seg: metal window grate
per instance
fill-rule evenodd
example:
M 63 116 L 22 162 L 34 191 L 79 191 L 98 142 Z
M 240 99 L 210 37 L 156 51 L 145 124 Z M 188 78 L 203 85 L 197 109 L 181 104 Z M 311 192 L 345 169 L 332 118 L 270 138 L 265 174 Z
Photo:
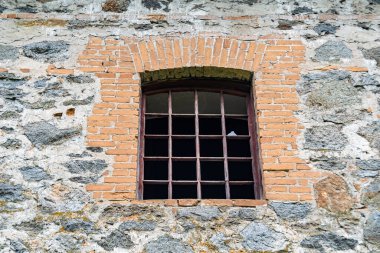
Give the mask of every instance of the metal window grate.
M 228 89 L 213 89 L 191 88 L 185 89 L 169 88 L 144 92 L 142 101 L 140 139 L 139 182 L 138 192 L 140 199 L 180 199 L 184 198 L 197 199 L 260 199 L 262 195 L 261 175 L 258 158 L 258 146 L 254 115 L 254 109 L 250 93 Z

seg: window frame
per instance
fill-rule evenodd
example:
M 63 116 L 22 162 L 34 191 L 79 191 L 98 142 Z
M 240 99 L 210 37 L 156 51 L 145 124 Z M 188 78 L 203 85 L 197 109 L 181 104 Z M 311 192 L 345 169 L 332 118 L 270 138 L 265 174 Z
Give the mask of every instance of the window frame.
M 172 117 L 171 93 L 179 91 L 194 91 L 194 105 L 196 109 L 198 101 L 197 94 L 198 91 L 215 92 L 219 93 L 221 97 L 221 109 L 223 152 L 222 160 L 223 158 L 225 177 L 223 181 L 225 186 L 225 199 L 230 199 L 230 187 L 231 182 L 228 176 L 228 162 L 229 157 L 227 153 L 227 138 L 223 95 L 224 93 L 246 97 L 247 118 L 248 124 L 249 142 L 251 154 L 251 165 L 253 180 L 253 188 L 254 198 L 250 199 L 261 200 L 263 198 L 262 172 L 259 146 L 259 142 L 257 124 L 257 118 L 255 102 L 253 98 L 254 91 L 253 86 L 246 82 L 231 80 L 199 79 L 184 79 L 180 80 L 172 80 L 151 82 L 143 84 L 141 90 L 139 136 L 138 161 L 138 177 L 137 196 L 139 200 L 146 200 L 143 198 L 144 182 L 144 158 L 145 136 L 146 96 L 159 93 L 168 92 L 168 148 L 168 180 L 162 180 L 167 181 L 168 187 L 168 199 L 172 199 L 173 188 L 172 169 L 171 160 L 173 157 L 170 151 L 172 146 L 171 117 Z M 198 110 L 194 110 L 195 120 L 195 126 L 196 170 L 197 200 L 210 199 L 201 197 L 201 183 L 200 154 L 199 115 Z M 161 180 L 152 180 L 156 182 Z

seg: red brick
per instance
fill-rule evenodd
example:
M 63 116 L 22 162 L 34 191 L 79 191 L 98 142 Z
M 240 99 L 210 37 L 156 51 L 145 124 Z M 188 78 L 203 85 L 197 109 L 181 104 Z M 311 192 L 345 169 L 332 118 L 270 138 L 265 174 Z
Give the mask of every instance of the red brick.
M 267 199 L 271 200 L 275 200 L 292 201 L 298 201 L 299 199 L 297 194 L 289 193 L 266 193 L 266 195 Z
M 134 199 L 135 197 L 135 193 L 133 192 L 105 192 L 103 193 L 103 197 L 104 199 L 113 200 L 119 200 Z
M 89 191 L 112 191 L 115 187 L 115 185 L 109 184 L 90 184 L 86 185 L 86 190 Z
M 105 183 L 136 183 L 136 178 L 134 177 L 105 177 L 104 180 Z
M 181 206 L 196 206 L 198 204 L 199 200 L 195 199 L 178 199 L 178 205 Z
M 267 201 L 265 200 L 261 200 L 243 199 L 237 199 L 232 201 L 234 206 L 249 207 L 258 206 L 267 205 Z
M 202 205 L 219 206 L 233 206 L 233 200 L 229 199 L 204 199 L 206 200 L 201 200 L 200 203 Z

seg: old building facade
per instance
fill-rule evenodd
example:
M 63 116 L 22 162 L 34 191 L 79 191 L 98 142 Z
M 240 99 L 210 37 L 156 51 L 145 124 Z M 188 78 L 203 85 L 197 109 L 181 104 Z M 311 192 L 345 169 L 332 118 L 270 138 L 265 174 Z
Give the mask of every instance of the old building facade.
M 380 250 L 379 172 L 380 128 L 380 4 L 374 0 L 346 1 L 264 1 L 236 0 L 231 1 L 167 0 L 28 1 L 0 1 L 1 34 L 0 39 L 0 195 L 0 252 L 317 252 L 376 252 Z M 212 88 L 220 94 L 222 113 L 211 116 L 221 120 L 220 134 L 201 136 L 198 95 L 214 81 Z M 172 173 L 175 169 L 172 151 L 175 138 L 193 139 L 194 154 L 184 160 L 194 162 L 194 178 L 185 182 L 173 182 Z M 151 83 L 160 83 L 157 87 L 169 89 L 168 111 L 157 115 L 145 111 L 146 88 Z M 195 96 L 195 111 L 187 115 L 175 115 L 172 97 L 172 87 L 190 90 Z M 223 178 L 216 195 L 206 185 L 217 185 L 203 181 L 202 159 L 221 161 Z M 247 115 L 228 114 L 225 93 L 234 94 L 243 81 L 247 87 Z M 144 175 L 144 158 L 153 160 L 153 167 L 163 160 L 170 172 L 163 180 L 148 181 Z M 189 136 L 172 137 L 172 121 L 185 116 L 194 120 L 196 127 Z M 148 116 L 170 120 L 163 135 L 147 136 L 144 126 Z M 255 175 L 232 182 L 233 162 L 245 160 L 252 162 Z M 145 138 L 165 139 L 162 148 L 169 150 L 164 158 L 150 158 L 144 152 L 149 143 Z M 217 139 L 224 149 L 219 158 L 202 154 L 202 138 Z M 249 138 L 250 152 L 248 158 L 234 157 L 227 147 L 234 141 Z M 245 136 L 228 137 L 229 118 L 251 122 Z M 151 199 L 142 193 L 146 184 L 156 185 L 152 192 L 163 188 L 165 198 Z M 182 87 L 170 86 L 172 80 L 207 80 L 194 88 L 186 81 Z M 239 194 L 247 188 L 237 186 L 245 184 L 254 188 L 252 195 Z M 178 185 L 194 185 L 187 189 L 183 192 Z

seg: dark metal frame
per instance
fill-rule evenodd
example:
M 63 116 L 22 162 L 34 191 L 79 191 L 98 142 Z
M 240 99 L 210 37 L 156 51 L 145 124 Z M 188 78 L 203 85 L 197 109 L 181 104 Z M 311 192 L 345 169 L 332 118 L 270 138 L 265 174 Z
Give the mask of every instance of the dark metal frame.
M 202 199 L 201 192 L 201 185 L 210 185 L 225 184 L 226 199 L 230 199 L 230 185 L 253 185 L 254 199 L 263 199 L 263 193 L 261 167 L 258 138 L 256 123 L 256 112 L 250 87 L 246 82 L 242 83 L 236 82 L 225 82 L 218 80 L 182 80 L 174 82 L 167 83 L 163 82 L 159 82 L 151 84 L 142 88 L 142 94 L 140 116 L 139 149 L 138 193 L 138 199 L 143 199 L 144 183 L 149 184 L 168 184 L 168 199 L 172 199 L 173 189 L 173 182 L 177 185 L 190 185 L 197 184 L 197 199 Z M 221 116 L 222 135 L 199 135 L 199 128 L 198 97 L 198 91 L 208 91 L 219 92 L 221 99 L 221 114 L 203 114 L 206 116 Z M 171 96 L 172 91 L 195 91 L 195 110 L 194 114 L 172 114 Z M 178 159 L 183 160 L 196 160 L 196 173 L 197 179 L 193 181 L 183 180 L 172 180 L 172 161 Z M 211 161 L 216 160 L 224 162 L 224 167 L 225 181 L 207 181 L 201 180 L 200 160 L 207 160 Z M 229 181 L 228 161 L 246 161 L 251 159 L 252 165 L 253 181 Z M 144 180 L 144 160 L 168 160 L 168 180 Z M 146 136 L 155 138 L 168 137 L 168 157 L 144 157 L 144 142 Z M 195 138 L 196 152 L 196 157 L 172 157 L 172 138 L 180 138 Z M 168 116 L 168 135 L 145 135 L 145 115 Z M 195 116 L 195 135 L 172 135 L 172 116 Z M 225 114 L 224 101 L 223 93 L 244 96 L 246 97 L 247 115 L 237 114 Z M 168 92 L 168 113 L 146 113 L 146 95 L 149 95 L 164 92 Z M 226 116 L 231 117 L 239 117 L 243 116 L 248 117 L 248 125 L 249 135 L 241 136 L 227 136 L 225 121 Z M 250 145 L 251 157 L 228 157 L 227 150 L 227 139 L 238 139 L 241 138 L 250 139 Z M 223 145 L 223 157 L 200 157 L 200 138 L 218 139 L 222 139 Z

